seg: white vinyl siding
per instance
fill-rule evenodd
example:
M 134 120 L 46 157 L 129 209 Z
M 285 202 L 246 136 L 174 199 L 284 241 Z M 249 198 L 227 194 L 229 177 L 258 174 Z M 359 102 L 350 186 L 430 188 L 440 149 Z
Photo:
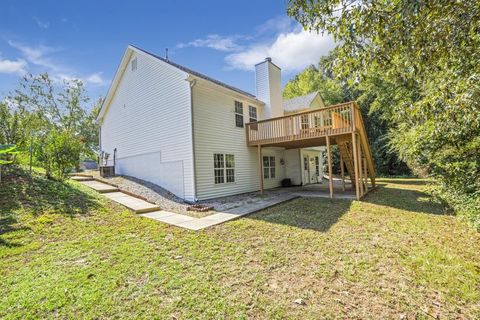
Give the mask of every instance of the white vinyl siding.
M 201 200 L 260 190 L 260 176 L 257 147 L 247 147 L 245 130 L 237 130 L 234 119 L 235 112 L 235 101 L 242 102 L 243 106 L 252 105 L 252 101 L 243 101 L 238 97 L 234 97 L 215 89 L 197 83 L 193 88 L 193 105 L 194 127 L 196 182 L 197 198 Z M 214 154 L 229 154 L 234 155 L 234 182 L 215 184 L 214 173 Z M 278 163 L 283 154 L 283 150 L 275 150 L 268 148 L 264 148 L 263 153 L 268 153 L 277 158 L 277 178 L 265 182 L 265 189 L 279 186 L 284 173 L 280 173 L 284 168 Z M 249 116 L 247 108 L 243 108 L 244 117 Z M 263 107 L 259 105 L 254 105 L 260 113 Z
M 300 160 L 300 149 L 288 149 L 290 150 L 285 150 L 286 168 L 286 177 L 291 179 L 293 185 L 300 185 L 302 182 L 302 164 Z
M 188 75 L 184 72 L 166 63 L 139 51 L 134 50 L 133 55 L 128 62 L 124 72 L 114 93 L 101 125 L 101 134 L 102 150 L 111 154 L 117 147 L 117 165 L 116 170 L 118 174 L 131 176 L 151 182 L 163 187 L 181 198 L 194 201 L 193 152 L 190 89 L 189 83 L 185 80 Z M 133 66 L 132 61 L 136 61 L 136 70 L 132 72 Z

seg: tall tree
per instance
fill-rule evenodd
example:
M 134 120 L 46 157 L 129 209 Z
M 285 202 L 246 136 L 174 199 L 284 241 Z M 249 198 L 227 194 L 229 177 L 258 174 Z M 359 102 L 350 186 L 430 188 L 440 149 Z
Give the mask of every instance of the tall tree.
M 332 34 L 338 44 L 335 70 L 340 76 L 348 78 L 351 83 L 357 83 L 369 95 L 373 108 L 381 113 L 383 118 L 392 124 L 389 139 L 390 146 L 416 170 L 428 172 L 435 177 L 449 190 L 473 200 L 480 210 L 480 114 L 480 30 L 480 2 L 476 0 L 452 1 L 417 1 L 401 0 L 397 1 L 365 0 L 354 1 L 332 0 L 313 1 L 289 0 L 288 13 L 308 29 Z
M 377 173 L 381 175 L 402 175 L 409 174 L 410 171 L 404 162 L 399 159 L 396 153 L 387 146 L 388 140 L 387 135 L 390 129 L 389 122 L 385 120 L 379 112 L 374 110 L 370 110 L 370 106 L 372 102 L 372 97 L 361 90 L 355 85 L 349 85 L 347 79 L 343 79 L 336 75 L 333 69 L 333 63 L 337 54 L 333 50 L 329 55 L 322 57 L 317 66 L 310 66 L 298 74 L 286 84 L 283 94 L 285 98 L 290 98 L 307 94 L 316 91 L 320 92 L 324 101 L 327 106 L 347 101 L 358 100 L 365 122 L 367 132 L 371 146 Z M 334 168 L 336 163 L 338 159 L 334 159 Z
M 61 84 L 53 82 L 47 73 L 37 76 L 28 75 L 22 78 L 18 89 L 5 99 L 4 103 L 0 104 L 0 142 L 16 143 L 20 149 L 26 150 L 30 145 L 34 146 L 34 154 L 38 164 L 45 168 L 48 176 L 53 175 L 62 180 L 71 168 L 78 166 L 80 158 L 92 157 L 98 154 L 98 130 L 95 119 L 101 104 L 102 100 L 98 100 L 91 111 L 88 111 L 89 99 L 81 81 L 76 80 L 66 81 Z

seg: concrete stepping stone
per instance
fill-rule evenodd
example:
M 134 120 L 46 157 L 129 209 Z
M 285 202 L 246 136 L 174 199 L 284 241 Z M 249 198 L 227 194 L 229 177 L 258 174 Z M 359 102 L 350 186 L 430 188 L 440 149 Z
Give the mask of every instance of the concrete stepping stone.
M 93 175 L 85 173 L 81 173 L 82 172 L 78 173 L 70 173 L 71 178 L 73 176 L 79 176 L 93 178 Z
M 97 181 L 93 180 L 91 181 L 82 181 L 81 183 L 99 192 L 100 193 L 106 193 L 119 191 L 120 190 L 116 187 Z
M 159 211 L 160 207 L 154 204 L 150 203 L 146 201 L 118 191 L 114 192 L 105 193 L 104 196 L 120 204 L 137 213 L 143 213 L 155 211 Z
M 71 180 L 78 181 L 90 181 L 94 180 L 93 177 L 89 176 L 91 177 L 85 176 L 74 176 L 70 177 Z

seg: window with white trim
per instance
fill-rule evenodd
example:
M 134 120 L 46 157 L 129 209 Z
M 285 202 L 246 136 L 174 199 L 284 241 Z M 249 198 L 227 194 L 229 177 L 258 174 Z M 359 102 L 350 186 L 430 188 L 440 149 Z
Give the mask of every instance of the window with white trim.
M 320 169 L 319 156 L 315 156 L 315 165 L 316 175 L 319 176 L 320 176 Z
M 230 183 L 235 182 L 235 160 L 233 154 L 214 154 L 214 180 L 215 184 Z
M 302 115 L 301 118 L 301 128 L 304 130 L 309 128 L 309 119 L 308 115 Z
M 256 122 L 257 120 L 257 108 L 253 106 L 249 106 L 249 122 Z
M 263 156 L 263 171 L 264 179 L 274 179 L 276 175 L 275 168 L 275 157 L 273 156 Z
M 243 107 L 243 103 L 238 101 L 235 101 L 235 121 L 236 127 L 244 128 Z

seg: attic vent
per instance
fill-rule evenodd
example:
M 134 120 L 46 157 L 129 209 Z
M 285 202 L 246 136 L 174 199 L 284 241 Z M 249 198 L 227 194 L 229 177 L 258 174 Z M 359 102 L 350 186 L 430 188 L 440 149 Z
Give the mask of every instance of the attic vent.
M 133 71 L 137 70 L 137 58 L 134 58 L 131 62 L 131 70 Z

